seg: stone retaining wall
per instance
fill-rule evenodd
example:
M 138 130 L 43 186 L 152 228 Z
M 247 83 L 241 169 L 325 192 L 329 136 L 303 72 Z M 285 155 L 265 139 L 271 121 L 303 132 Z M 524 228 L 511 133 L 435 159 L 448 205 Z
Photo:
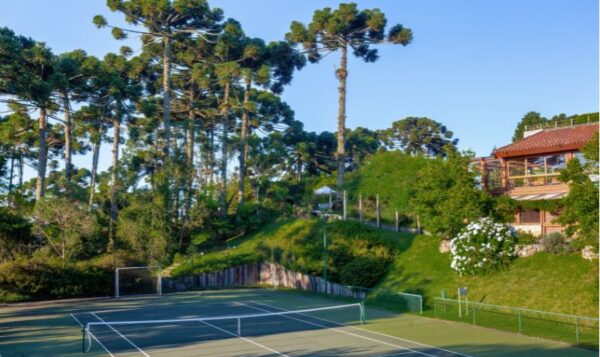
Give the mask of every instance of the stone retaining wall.
M 176 292 L 209 289 L 243 287 L 262 284 L 278 287 L 283 287 L 321 293 L 327 293 L 331 295 L 364 299 L 366 295 L 366 290 L 330 282 L 326 284 L 323 278 L 288 270 L 280 265 L 272 263 L 258 263 L 238 266 L 214 272 L 197 274 L 178 278 L 162 278 L 163 292 Z

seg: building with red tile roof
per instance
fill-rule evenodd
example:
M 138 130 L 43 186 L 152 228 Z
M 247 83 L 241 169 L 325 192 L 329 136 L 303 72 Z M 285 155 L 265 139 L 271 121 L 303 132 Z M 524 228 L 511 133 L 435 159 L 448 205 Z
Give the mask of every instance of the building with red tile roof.
M 478 166 L 481 173 L 482 187 L 493 194 L 505 194 L 518 201 L 549 200 L 563 198 L 568 194 L 569 188 L 567 184 L 559 180 L 560 171 L 565 167 L 568 161 L 577 158 L 581 161 L 585 161 L 580 149 L 592 139 L 599 128 L 599 123 L 594 123 L 546 129 L 541 129 L 525 132 L 523 139 L 496 149 L 490 157 L 480 158 L 474 161 L 473 165 Z M 546 234 L 556 231 L 562 231 L 563 227 L 554 221 L 557 212 L 550 212 L 541 210 L 520 208 L 516 214 L 513 224 L 516 228 L 538 235 Z

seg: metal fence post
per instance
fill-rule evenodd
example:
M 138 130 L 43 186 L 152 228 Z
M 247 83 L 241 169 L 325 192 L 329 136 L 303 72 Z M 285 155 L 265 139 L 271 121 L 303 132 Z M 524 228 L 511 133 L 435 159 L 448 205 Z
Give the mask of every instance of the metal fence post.
M 472 307 L 473 323 L 475 326 L 476 324 L 476 318 L 475 307 Z
M 438 301 L 434 300 L 434 317 L 437 318 L 437 302 Z
M 377 194 L 376 197 L 376 206 L 377 228 L 381 228 L 381 222 L 380 211 L 380 207 L 379 194 Z
M 518 332 L 521 333 L 522 333 L 522 325 L 521 312 L 522 311 L 518 310 Z
M 579 325 L 578 320 L 579 320 L 577 316 L 575 320 L 576 324 L 576 344 L 579 344 Z

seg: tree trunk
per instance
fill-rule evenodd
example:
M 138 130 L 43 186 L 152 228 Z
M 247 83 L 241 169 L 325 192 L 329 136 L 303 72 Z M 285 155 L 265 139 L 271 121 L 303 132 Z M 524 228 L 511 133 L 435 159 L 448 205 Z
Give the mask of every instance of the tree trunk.
M 101 140 L 97 142 L 93 143 L 93 149 L 92 166 L 90 182 L 89 206 L 90 212 L 93 205 L 94 196 L 95 192 L 95 187 L 97 172 L 99 157 L 99 153 L 101 144 Z
M 341 49 L 341 59 L 340 68 L 336 71 L 336 75 L 339 81 L 339 85 L 338 89 L 339 95 L 338 129 L 336 158 L 337 162 L 337 184 L 338 192 L 341 192 L 341 189 L 344 183 L 345 165 L 345 131 L 346 109 L 346 81 L 348 72 L 347 71 L 347 47 L 343 46 Z
M 248 149 L 247 138 L 249 134 L 249 112 L 248 107 L 250 99 L 250 93 L 252 80 L 249 76 L 246 81 L 244 96 L 244 109 L 242 117 L 239 154 L 239 175 L 238 198 L 239 205 L 243 205 L 245 196 L 245 187 L 246 165 L 246 158 Z
M 194 120 L 195 116 L 194 109 L 195 92 L 193 86 L 189 92 L 189 100 L 188 121 L 186 129 L 186 165 L 185 172 L 187 173 L 185 207 L 185 218 L 189 217 L 189 213 L 191 209 L 193 192 L 193 183 L 195 175 L 194 166 Z
M 20 152 L 18 157 L 19 173 L 19 190 L 18 190 L 21 195 L 22 192 L 24 168 L 24 165 L 23 154 L 21 153 Z
M 110 196 L 110 222 L 108 252 L 113 252 L 115 245 L 115 230 L 118 211 L 117 202 L 117 190 L 118 192 L 117 174 L 119 154 L 120 128 L 120 112 L 113 119 L 113 128 L 114 132 L 113 136 L 112 159 L 111 181 Z
M 229 82 L 227 82 L 224 89 L 223 106 L 221 112 L 223 123 L 223 128 L 221 148 L 221 178 L 222 184 L 220 198 L 221 210 L 222 210 L 221 214 L 226 216 L 227 212 L 227 159 L 228 147 L 227 143 L 228 139 L 228 104 L 230 87 Z
M 164 37 L 163 60 L 163 113 L 164 135 L 165 142 L 163 150 L 165 157 L 169 157 L 170 153 L 171 139 L 170 104 L 170 87 L 171 57 L 171 37 Z
M 209 156 L 210 158 L 208 163 L 209 183 L 210 186 L 213 187 L 215 183 L 215 165 L 216 167 L 215 151 L 214 124 L 215 126 L 214 121 L 213 119 L 213 126 L 209 134 L 210 134 L 209 147 Z
M 13 184 L 14 168 L 15 154 L 15 150 L 13 150 L 12 153 L 10 161 L 9 178 L 8 192 L 9 194 L 12 192 L 13 188 Z
M 40 110 L 40 115 L 38 120 L 39 126 L 39 143 L 38 166 L 38 170 L 36 186 L 36 201 L 38 201 L 45 196 L 45 178 L 47 162 L 47 157 L 48 151 L 46 142 L 47 132 L 47 112 L 46 108 L 41 107 Z
M 65 145 L 64 149 L 65 161 L 65 176 L 68 182 L 70 181 L 72 176 L 72 124 L 70 103 L 69 98 L 67 93 L 63 93 L 64 120 L 65 132 L 64 134 L 65 138 Z

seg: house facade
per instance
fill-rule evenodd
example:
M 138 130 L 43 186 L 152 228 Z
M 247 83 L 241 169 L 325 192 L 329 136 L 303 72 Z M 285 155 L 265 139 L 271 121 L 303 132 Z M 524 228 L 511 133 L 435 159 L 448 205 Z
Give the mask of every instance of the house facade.
M 505 194 L 517 201 L 550 200 L 564 198 L 568 194 L 569 186 L 559 180 L 560 171 L 565 168 L 568 161 L 578 158 L 582 164 L 585 160 L 580 149 L 593 138 L 599 127 L 598 123 L 591 123 L 564 127 L 526 131 L 523 139 L 511 144 L 495 149 L 491 156 L 476 159 L 471 163 L 481 171 L 481 182 L 482 188 L 495 195 Z M 554 222 L 557 212 L 544 211 L 539 209 L 529 209 L 520 207 L 515 214 L 512 225 L 516 228 L 538 236 L 564 230 L 559 224 Z

